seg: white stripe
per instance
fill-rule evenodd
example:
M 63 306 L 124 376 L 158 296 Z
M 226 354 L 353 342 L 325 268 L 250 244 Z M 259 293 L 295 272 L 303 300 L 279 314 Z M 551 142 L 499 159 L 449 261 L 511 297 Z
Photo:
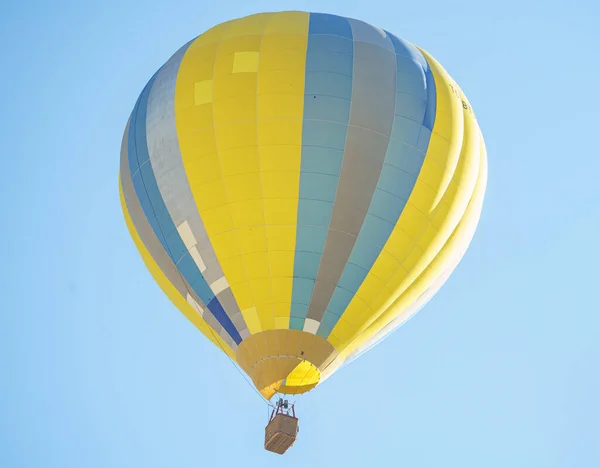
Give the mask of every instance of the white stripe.
M 189 251 L 190 254 L 192 258 L 198 267 L 201 273 L 203 273 L 207 268 L 196 246 L 193 246 Z
M 191 229 L 187 221 L 184 221 L 177 229 L 187 249 L 189 250 L 197 244 L 197 241 L 191 230 Z
M 211 290 L 213 291 L 215 295 L 217 295 L 221 292 L 229 287 L 228 283 L 225 277 L 224 276 L 214 281 L 210 286 Z

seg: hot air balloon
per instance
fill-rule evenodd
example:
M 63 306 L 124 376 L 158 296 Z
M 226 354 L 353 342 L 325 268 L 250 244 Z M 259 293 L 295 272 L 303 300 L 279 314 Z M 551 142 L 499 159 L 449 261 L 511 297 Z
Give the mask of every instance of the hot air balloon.
M 441 287 L 467 250 L 479 220 L 487 178 L 486 148 L 472 108 L 459 86 L 430 54 L 389 32 L 355 19 L 327 14 L 292 11 L 257 14 L 219 24 L 184 45 L 150 79 L 135 104 L 123 136 L 119 180 L 123 213 L 132 237 L 149 271 L 171 301 L 204 335 L 241 367 L 266 400 L 277 394 L 299 394 L 311 390 L 346 363 L 374 345 L 421 308 Z M 281 402 L 274 417 L 285 412 Z

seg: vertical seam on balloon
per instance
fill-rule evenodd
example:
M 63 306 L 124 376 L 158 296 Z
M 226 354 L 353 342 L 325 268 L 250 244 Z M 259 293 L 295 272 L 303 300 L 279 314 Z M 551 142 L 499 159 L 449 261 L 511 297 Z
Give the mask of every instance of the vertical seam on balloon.
M 269 14 L 263 28 L 263 32 L 260 39 L 258 50 L 258 55 L 256 73 L 256 91 L 255 95 L 256 103 L 256 112 L 255 110 L 256 124 L 255 128 L 256 136 L 256 147 L 258 162 L 258 169 L 259 187 L 262 213 L 264 226 L 266 251 L 265 254 L 267 267 L 267 271 L 269 286 L 269 290 L 271 306 L 271 314 L 273 321 L 273 329 L 275 329 L 275 322 L 273 296 L 273 288 L 270 268 L 269 253 L 267 230 L 267 222 L 265 212 L 263 189 L 260 151 L 259 126 L 259 100 L 258 96 L 259 86 L 260 65 L 261 51 L 264 38 L 268 23 L 272 19 L 272 15 Z M 265 331 L 265 327 L 261 319 L 261 328 Z
M 296 209 L 296 220 L 294 242 L 294 250 L 292 256 L 292 285 L 290 297 L 290 316 L 288 322 L 288 328 L 292 328 L 292 323 L 294 303 L 294 290 L 296 283 L 296 257 L 298 241 L 299 227 L 299 221 L 301 194 L 302 168 L 303 139 L 304 129 L 304 113 L 306 109 L 305 105 L 306 85 L 306 78 L 310 40 L 310 26 L 312 13 L 308 13 L 306 37 L 306 49 L 304 65 L 304 89 L 302 95 L 303 102 L 302 106 L 301 123 L 302 126 L 300 134 L 300 165 L 298 177 L 298 203 Z
M 331 230 L 332 217 L 339 190 L 340 184 L 339 184 L 344 165 L 348 138 L 348 129 L 352 120 L 352 107 L 350 104 L 348 113 L 348 122 L 345 124 L 346 130 L 344 146 L 342 154 L 342 162 L 340 168 L 339 175 L 337 179 L 336 191 L 332 205 L 332 211 L 329 217 L 329 222 L 326 236 L 325 243 L 321 252 L 311 296 L 307 305 L 306 313 L 303 319 L 303 328 L 304 328 L 317 285 L 317 280 L 319 276 L 319 272 L 323 263 L 326 242 Z M 355 77 L 355 68 L 356 64 L 355 57 L 355 48 L 354 35 L 351 22 L 345 17 L 339 17 L 348 23 L 352 36 L 351 40 L 352 46 L 352 84 Z M 351 103 L 354 92 L 354 88 L 352 85 L 350 96 L 350 103 Z M 309 31 L 308 40 L 310 40 L 310 24 L 309 27 Z M 308 46 L 307 48 L 307 58 L 308 56 Z M 325 312 L 325 310 L 321 319 L 322 320 Z
M 251 288 L 247 269 L 241 250 L 239 238 L 237 230 L 233 220 L 233 216 L 231 212 L 230 204 L 224 177 L 223 174 L 223 167 L 219 149 L 219 145 L 216 128 L 215 111 L 215 102 L 213 101 L 211 105 L 213 121 L 213 132 L 219 167 L 223 184 L 223 191 L 225 195 L 227 209 L 231 222 L 232 228 L 237 244 L 238 249 L 240 252 L 240 259 L 254 306 L 256 306 L 256 302 L 254 298 L 254 293 Z M 215 51 L 215 55 L 213 65 L 213 73 L 212 75 L 213 89 L 215 85 L 216 64 L 217 64 L 219 50 L 225 34 L 233 25 L 236 21 L 232 21 L 224 30 L 217 44 Z M 240 307 L 240 312 L 245 322 L 246 320 Z M 250 336 L 251 334 L 250 329 L 247 322 L 246 323 Z M 232 289 L 232 294 L 235 296 Z
M 302 141 L 304 129 L 305 96 L 306 88 L 306 73 L 308 53 L 311 13 L 302 13 L 303 23 L 305 20 L 305 39 L 304 70 L 301 72 L 303 76 L 302 85 L 302 90 L 300 95 L 301 109 L 299 120 L 300 126 L 298 152 L 298 190 L 295 199 L 297 200 L 295 218 L 296 222 L 287 226 L 293 226 L 294 230 L 293 239 L 293 247 L 290 253 L 291 261 L 291 285 L 289 295 L 289 315 L 287 321 L 287 329 L 291 329 L 295 278 L 296 258 L 296 248 L 298 241 L 298 221 L 300 205 L 300 188 L 302 169 L 302 161 L 303 145 Z M 292 118 L 287 118 L 290 120 L 297 120 Z

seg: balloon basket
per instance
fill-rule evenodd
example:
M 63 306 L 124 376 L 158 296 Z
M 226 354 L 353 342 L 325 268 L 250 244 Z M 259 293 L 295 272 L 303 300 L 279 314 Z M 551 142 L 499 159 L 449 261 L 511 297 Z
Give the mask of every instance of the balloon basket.
M 268 451 L 282 455 L 293 445 L 296 440 L 299 427 L 298 425 L 299 421 L 295 414 L 294 405 L 289 406 L 287 400 L 279 399 L 277 406 L 272 412 L 268 423 L 265 429 L 265 439 L 264 448 Z

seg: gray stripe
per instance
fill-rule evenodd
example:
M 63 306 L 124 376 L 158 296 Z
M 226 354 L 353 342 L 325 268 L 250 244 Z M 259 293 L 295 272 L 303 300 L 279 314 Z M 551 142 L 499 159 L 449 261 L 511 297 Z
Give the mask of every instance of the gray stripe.
M 223 273 L 200 216 L 191 191 L 183 163 L 179 146 L 176 126 L 174 101 L 177 76 L 181 62 L 189 43 L 177 52 L 160 70 L 149 94 L 147 116 L 147 135 L 150 158 L 160 193 L 176 228 L 186 223 L 194 238 L 196 243 L 188 246 L 188 252 L 195 248 L 206 268 L 201 273 L 209 285 L 224 277 Z M 250 335 L 247 326 L 229 286 L 216 295 L 225 312 L 231 320 L 243 339 Z M 166 238 L 172 233 L 165 233 Z
M 126 128 L 121 149 L 120 174 L 122 187 L 126 206 L 135 228 L 143 244 L 168 280 L 185 299 L 189 293 L 203 310 L 203 318 L 217 335 L 223 335 L 223 327 L 183 278 L 156 236 L 145 215 L 136 194 L 131 177 L 128 159 L 128 149 L 129 121 Z M 225 342 L 235 350 L 238 346 L 227 333 Z
M 395 109 L 396 75 L 396 59 L 390 39 L 379 35 L 378 30 L 364 23 L 351 21 L 355 41 L 354 48 L 354 70 L 349 124 L 340 178 L 327 238 L 307 316 L 314 320 L 321 321 L 353 248 L 365 218 L 382 169 L 392 129 Z
M 350 23 L 352 30 L 352 35 L 355 42 L 362 42 L 372 44 L 388 50 L 391 52 L 395 53 L 394 45 L 388 36 L 385 31 L 360 20 L 348 18 L 348 22 Z

